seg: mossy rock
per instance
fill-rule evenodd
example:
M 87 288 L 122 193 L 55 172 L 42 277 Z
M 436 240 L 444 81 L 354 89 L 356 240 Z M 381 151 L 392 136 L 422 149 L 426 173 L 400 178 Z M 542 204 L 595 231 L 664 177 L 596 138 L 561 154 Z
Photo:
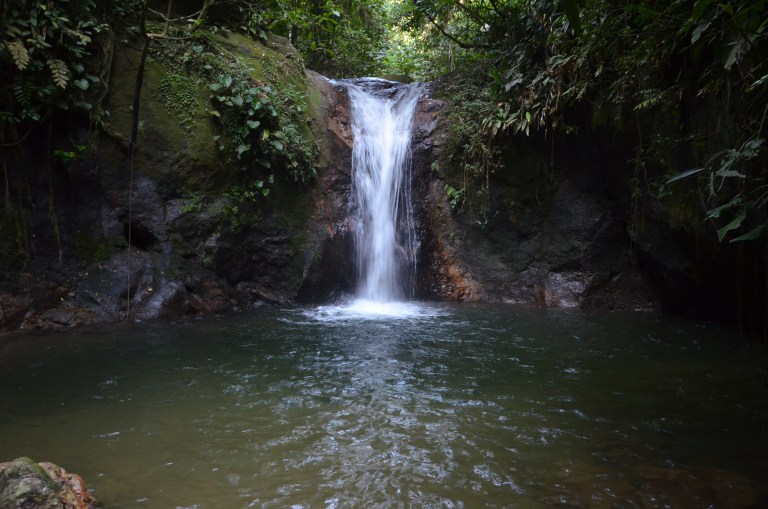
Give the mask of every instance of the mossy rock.
M 100 503 L 90 495 L 83 481 L 78 475 L 69 473 L 61 467 L 47 462 L 37 463 L 27 457 L 21 457 L 12 461 L 0 464 L 0 508 L 55 509 L 91 509 L 95 507 L 102 507 Z

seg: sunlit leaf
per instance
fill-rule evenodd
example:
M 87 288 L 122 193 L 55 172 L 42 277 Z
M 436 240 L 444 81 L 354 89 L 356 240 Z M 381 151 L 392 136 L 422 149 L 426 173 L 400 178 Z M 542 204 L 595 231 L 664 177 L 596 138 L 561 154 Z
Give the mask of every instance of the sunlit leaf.
M 667 184 L 677 181 L 698 173 L 705 169 L 701 167 L 699 168 L 695 168 L 687 170 L 677 174 L 666 181 Z
M 692 34 L 691 39 L 691 44 L 695 44 L 707 28 L 711 25 L 711 20 L 706 22 L 701 22 L 697 25 Z
M 70 78 L 68 67 L 64 61 L 57 59 L 49 59 L 46 63 L 51 71 L 53 80 L 55 85 L 60 88 L 66 88 Z
M 20 40 L 14 41 L 6 42 L 6 47 L 10 52 L 15 64 L 19 70 L 25 70 L 29 63 L 30 58 L 27 50 Z

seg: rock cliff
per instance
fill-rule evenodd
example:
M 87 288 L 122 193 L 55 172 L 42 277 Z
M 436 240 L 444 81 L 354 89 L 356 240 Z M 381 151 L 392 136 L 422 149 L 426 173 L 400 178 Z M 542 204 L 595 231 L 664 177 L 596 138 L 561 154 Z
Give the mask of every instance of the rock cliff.
M 276 37 L 264 44 L 233 34 L 216 35 L 218 46 L 249 69 L 254 84 L 267 79 L 301 97 L 304 105 L 301 129 L 317 148 L 311 183 L 276 178 L 267 197 L 245 207 L 231 189 L 240 177 L 218 142 L 224 127 L 206 83 L 186 81 L 159 58 L 149 61 L 142 91 L 138 142 L 130 172 L 126 150 L 131 127 L 133 87 L 140 52 L 129 44 L 115 43 L 109 91 L 104 100 L 105 115 L 88 150 L 71 160 L 50 164 L 36 142 L 27 143 L 11 172 L 10 194 L 25 197 L 21 208 L 3 217 L 2 262 L 0 269 L 0 330 L 43 328 L 225 312 L 265 303 L 329 302 L 355 289 L 351 226 L 348 219 L 352 136 L 345 88 L 302 68 L 294 49 Z M 433 85 L 422 96 L 414 122 L 412 152 L 415 223 L 419 236 L 416 295 L 423 299 L 524 303 L 548 306 L 657 310 L 669 294 L 680 296 L 695 285 L 676 276 L 690 274 L 691 257 L 663 234 L 665 219 L 657 217 L 639 230 L 632 215 L 645 208 L 628 200 L 627 181 L 614 170 L 627 161 L 596 133 L 553 141 L 541 133 L 508 137 L 503 147 L 504 170 L 488 174 L 483 197 L 472 196 L 453 157 L 457 152 L 450 113 L 455 106 Z M 88 126 L 74 125 L 70 136 L 83 137 Z

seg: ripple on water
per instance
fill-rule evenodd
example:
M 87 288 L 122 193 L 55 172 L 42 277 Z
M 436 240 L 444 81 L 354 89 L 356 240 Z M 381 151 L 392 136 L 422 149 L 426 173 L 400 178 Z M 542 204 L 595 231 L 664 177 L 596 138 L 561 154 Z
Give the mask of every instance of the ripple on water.
M 764 456 L 768 402 L 750 357 L 712 341 L 680 351 L 690 340 L 667 336 L 663 343 L 646 340 L 641 318 L 622 316 L 615 328 L 578 321 L 580 315 L 482 306 L 405 303 L 405 313 L 366 315 L 352 305 L 302 310 L 264 310 L 217 320 L 216 327 L 232 322 L 214 335 L 203 320 L 178 325 L 154 324 L 125 339 L 76 337 L 27 340 L 0 356 L 0 451 L 56 458 L 85 476 L 109 507 L 178 508 L 308 507 L 354 508 L 429 507 L 658 507 L 755 507 L 767 493 Z M 73 364 L 89 366 L 62 385 Z M 93 469 L 109 457 L 109 470 Z

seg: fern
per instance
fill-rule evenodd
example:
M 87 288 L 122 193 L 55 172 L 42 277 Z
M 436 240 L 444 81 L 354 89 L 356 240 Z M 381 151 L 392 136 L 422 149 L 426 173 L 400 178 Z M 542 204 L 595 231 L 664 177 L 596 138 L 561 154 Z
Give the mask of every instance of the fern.
M 12 88 L 14 98 L 18 105 L 24 108 L 30 106 L 32 99 L 32 88 L 27 82 L 23 82 L 19 84 L 14 84 Z
M 89 44 L 93 41 L 91 37 L 83 33 L 73 29 L 65 28 L 64 30 L 72 39 L 76 39 L 80 45 L 84 46 Z
M 55 85 L 63 89 L 66 88 L 70 78 L 67 65 L 63 61 L 56 59 L 50 59 L 46 62 L 50 69 Z
M 18 69 L 22 71 L 26 69 L 30 60 L 29 54 L 26 48 L 21 41 L 18 40 L 6 42 L 6 46 L 11 55 L 14 62 Z
M 634 111 L 644 110 L 652 107 L 662 102 L 666 97 L 667 91 L 658 89 L 651 88 L 649 89 L 640 90 L 640 96 L 644 99 L 633 108 Z

